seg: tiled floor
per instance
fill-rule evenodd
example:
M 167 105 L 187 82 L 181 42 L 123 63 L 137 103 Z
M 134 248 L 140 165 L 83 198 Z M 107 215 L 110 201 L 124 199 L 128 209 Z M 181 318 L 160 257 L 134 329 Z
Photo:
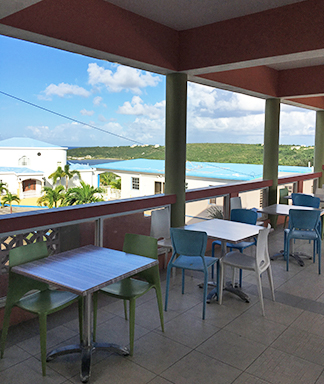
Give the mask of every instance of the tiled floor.
M 200 383 L 209 384 L 324 384 L 324 276 L 317 273 L 317 261 L 305 260 L 305 267 L 300 267 L 294 262 L 290 262 L 290 272 L 285 271 L 285 264 L 281 258 L 272 262 L 277 302 L 271 302 L 266 274 L 263 279 L 266 317 L 261 316 L 254 276 L 250 274 L 244 274 L 244 290 L 251 296 L 249 304 L 228 293 L 224 293 L 223 306 L 213 302 L 206 307 L 206 319 L 202 321 L 202 291 L 197 285 L 201 280 L 198 275 L 186 276 L 186 294 L 181 294 L 180 272 L 173 278 L 169 299 L 168 311 L 164 312 L 165 320 L 165 333 L 161 331 L 154 292 L 150 292 L 138 300 L 136 314 L 135 352 L 133 357 L 125 357 L 100 351 L 94 352 L 90 383 L 137 384 L 195 384 Z M 1 384 L 40 383 L 79 383 L 80 356 L 76 354 L 63 356 L 47 363 L 47 376 L 43 379 L 41 372 L 38 326 L 37 319 L 10 328 L 5 356 L 0 362 L 0 380 Z M 98 341 L 108 341 L 128 345 L 128 322 L 123 319 L 123 303 L 101 296 L 98 320 Z M 48 350 L 60 344 L 71 344 L 78 341 L 77 307 L 71 307 L 66 311 L 50 316 L 48 320 Z M 270 235 L 270 255 L 282 248 L 283 240 L 282 226 Z M 296 248 L 312 252 L 312 245 L 297 243 Z M 162 288 L 165 293 L 165 274 L 161 274 Z

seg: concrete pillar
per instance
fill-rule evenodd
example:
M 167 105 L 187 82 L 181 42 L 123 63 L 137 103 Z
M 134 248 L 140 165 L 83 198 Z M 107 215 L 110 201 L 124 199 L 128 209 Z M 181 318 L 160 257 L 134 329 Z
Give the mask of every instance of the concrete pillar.
M 269 188 L 268 205 L 276 204 L 277 202 L 278 173 L 279 140 L 279 129 L 280 107 L 280 99 L 275 98 L 266 100 L 265 115 L 264 142 L 263 171 L 263 179 L 273 179 L 273 186 Z M 276 222 L 276 218 L 269 218 L 273 227 Z
M 165 145 L 165 194 L 177 194 L 177 202 L 171 206 L 171 227 L 177 227 L 185 225 L 185 197 L 186 157 L 186 128 L 187 106 L 187 75 L 180 73 L 173 73 L 166 76 L 166 122 Z
M 317 111 L 316 114 L 316 123 L 315 140 L 314 163 L 314 172 L 322 172 L 322 165 L 324 165 L 324 112 L 323 110 L 321 111 Z M 319 180 L 318 185 L 321 188 L 324 183 L 324 179 L 322 175 Z

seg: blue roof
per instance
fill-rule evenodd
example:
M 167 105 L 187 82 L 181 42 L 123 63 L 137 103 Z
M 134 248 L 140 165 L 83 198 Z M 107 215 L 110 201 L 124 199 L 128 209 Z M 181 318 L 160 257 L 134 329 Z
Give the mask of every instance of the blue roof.
M 0 173 L 7 173 L 9 172 L 19 174 L 25 174 L 23 173 L 30 174 L 43 174 L 43 171 L 37 171 L 24 167 L 8 167 L 0 166 Z
M 263 165 L 248 164 L 226 163 L 202 162 L 194 162 L 186 161 L 186 176 L 193 177 L 232 180 L 239 180 L 248 181 L 262 178 L 263 174 Z M 165 168 L 165 160 L 138 159 L 134 159 L 132 160 L 127 160 L 94 165 L 97 169 L 110 171 L 113 172 L 124 171 L 137 173 L 160 174 L 164 174 Z M 300 174 L 312 172 L 312 168 L 308 167 L 288 166 L 279 166 L 279 173 L 285 173 Z
M 94 168 L 92 167 L 88 164 L 77 163 L 73 163 L 68 161 L 67 163 L 68 163 L 70 167 L 69 167 L 71 171 L 76 170 L 80 171 L 81 170 L 90 170 Z
M 5 148 L 15 148 L 19 147 L 24 148 L 52 148 L 63 149 L 67 149 L 67 148 L 47 143 L 37 140 L 25 137 L 13 137 L 15 138 L 11 138 L 4 140 L 0 141 L 0 147 Z

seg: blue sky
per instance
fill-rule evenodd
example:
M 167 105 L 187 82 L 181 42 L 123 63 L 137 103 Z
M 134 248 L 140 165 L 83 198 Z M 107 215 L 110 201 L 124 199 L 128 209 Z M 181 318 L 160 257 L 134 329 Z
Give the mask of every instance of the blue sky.
M 157 144 L 164 145 L 165 118 L 165 77 L 160 75 L 43 46 L 0 35 L 0 103 L 1 140 L 13 137 L 28 137 L 63 146 L 110 146 L 140 144 Z M 265 101 L 260 99 L 217 89 L 188 82 L 188 115 L 187 122 L 188 132 L 187 143 L 218 142 L 247 143 L 263 143 L 263 138 Z M 289 106 L 281 105 L 280 144 L 296 144 L 313 145 L 315 132 L 315 112 Z M 40 107 L 38 108 L 3 94 L 4 93 Z M 52 111 L 70 118 L 55 115 L 40 108 Z

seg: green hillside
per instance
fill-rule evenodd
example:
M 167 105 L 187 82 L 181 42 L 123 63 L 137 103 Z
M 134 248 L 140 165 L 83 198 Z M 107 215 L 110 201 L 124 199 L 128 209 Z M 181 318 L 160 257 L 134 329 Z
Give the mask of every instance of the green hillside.
M 263 164 L 263 145 L 259 144 L 235 144 L 213 143 L 205 143 L 201 144 L 187 144 L 187 160 L 192 161 L 215 162 L 235 163 L 258 164 Z M 86 147 L 76 148 L 68 150 L 68 158 L 82 158 L 105 159 L 132 159 L 136 158 L 159 159 L 164 159 L 164 146 L 158 146 L 147 145 L 143 146 L 95 147 Z M 313 166 L 314 152 L 314 147 L 306 147 L 286 145 L 280 145 L 279 150 L 279 165 L 284 165 L 307 166 L 310 162 Z

